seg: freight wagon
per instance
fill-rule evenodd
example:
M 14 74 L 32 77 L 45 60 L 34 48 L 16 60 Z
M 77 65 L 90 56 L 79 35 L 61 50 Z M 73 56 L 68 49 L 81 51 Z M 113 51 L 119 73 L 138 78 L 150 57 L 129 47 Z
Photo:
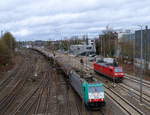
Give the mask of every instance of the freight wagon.
M 87 77 L 84 75 L 85 76 L 81 76 L 85 78 L 84 79 L 82 78 L 81 77 L 79 73 L 79 72 L 72 70 L 69 75 L 69 80 L 71 85 L 80 97 L 84 103 L 86 107 L 92 109 L 96 109 L 100 107 L 105 105 L 104 87 L 102 83 L 97 82 L 96 80 L 91 77 Z
M 116 82 L 122 82 L 122 81 L 124 77 L 124 73 L 121 66 L 119 66 L 116 62 L 115 63 L 113 59 L 109 58 L 106 59 L 106 58 L 102 60 L 98 60 L 93 64 L 94 68 L 94 71 L 104 75 L 105 76 L 106 76 L 112 80 L 114 80 Z

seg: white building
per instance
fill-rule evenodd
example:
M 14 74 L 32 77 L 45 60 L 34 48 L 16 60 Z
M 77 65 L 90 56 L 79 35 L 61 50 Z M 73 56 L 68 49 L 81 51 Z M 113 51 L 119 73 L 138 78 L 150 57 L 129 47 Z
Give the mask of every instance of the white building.
M 95 41 L 93 40 L 88 40 L 88 45 L 93 45 L 94 46 L 95 45 Z
M 94 45 L 71 45 L 70 48 L 71 53 L 73 53 L 75 55 L 85 55 L 94 54 L 96 52 L 95 47 L 92 46 Z
M 94 40 L 88 40 L 88 43 L 84 42 L 83 44 L 77 45 L 71 45 L 70 48 L 70 52 L 74 54 L 75 55 L 84 55 L 95 54 L 96 52 L 95 44 Z

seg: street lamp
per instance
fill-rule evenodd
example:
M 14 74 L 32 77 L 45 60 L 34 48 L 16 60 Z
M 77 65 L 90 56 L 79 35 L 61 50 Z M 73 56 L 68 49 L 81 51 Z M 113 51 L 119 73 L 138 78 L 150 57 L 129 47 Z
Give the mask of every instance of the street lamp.
M 142 65 L 143 55 L 143 35 L 142 31 L 143 33 L 142 27 L 144 26 L 140 25 L 137 25 L 141 28 L 141 52 L 140 50 L 141 54 L 140 56 L 141 62 L 141 67 L 140 80 L 140 102 L 142 105 L 142 97 L 143 89 L 142 91 L 143 85 L 143 69 Z

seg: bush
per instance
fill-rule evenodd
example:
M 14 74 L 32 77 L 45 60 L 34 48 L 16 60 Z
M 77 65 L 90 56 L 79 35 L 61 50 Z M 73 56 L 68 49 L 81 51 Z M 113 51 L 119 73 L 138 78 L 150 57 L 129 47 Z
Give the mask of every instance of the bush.
M 8 32 L 4 34 L 4 37 L 3 35 L 1 39 L 0 37 L 0 65 L 5 65 L 11 62 L 12 55 L 10 54 L 13 54 L 15 49 L 16 43 L 15 39 L 10 32 Z

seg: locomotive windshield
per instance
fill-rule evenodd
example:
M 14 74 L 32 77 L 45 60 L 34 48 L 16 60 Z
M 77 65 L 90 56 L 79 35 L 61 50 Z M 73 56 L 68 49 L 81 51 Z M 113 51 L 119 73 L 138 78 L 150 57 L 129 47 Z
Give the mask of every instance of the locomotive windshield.
M 104 98 L 104 91 L 103 87 L 93 86 L 89 87 L 88 86 L 89 98 L 90 99 L 97 99 Z
M 94 92 L 102 92 L 103 90 L 103 88 L 102 87 L 98 87 L 92 86 L 93 87 L 89 87 L 88 90 L 88 91 L 93 93 Z
M 122 69 L 123 68 L 115 68 L 115 72 L 123 72 Z

